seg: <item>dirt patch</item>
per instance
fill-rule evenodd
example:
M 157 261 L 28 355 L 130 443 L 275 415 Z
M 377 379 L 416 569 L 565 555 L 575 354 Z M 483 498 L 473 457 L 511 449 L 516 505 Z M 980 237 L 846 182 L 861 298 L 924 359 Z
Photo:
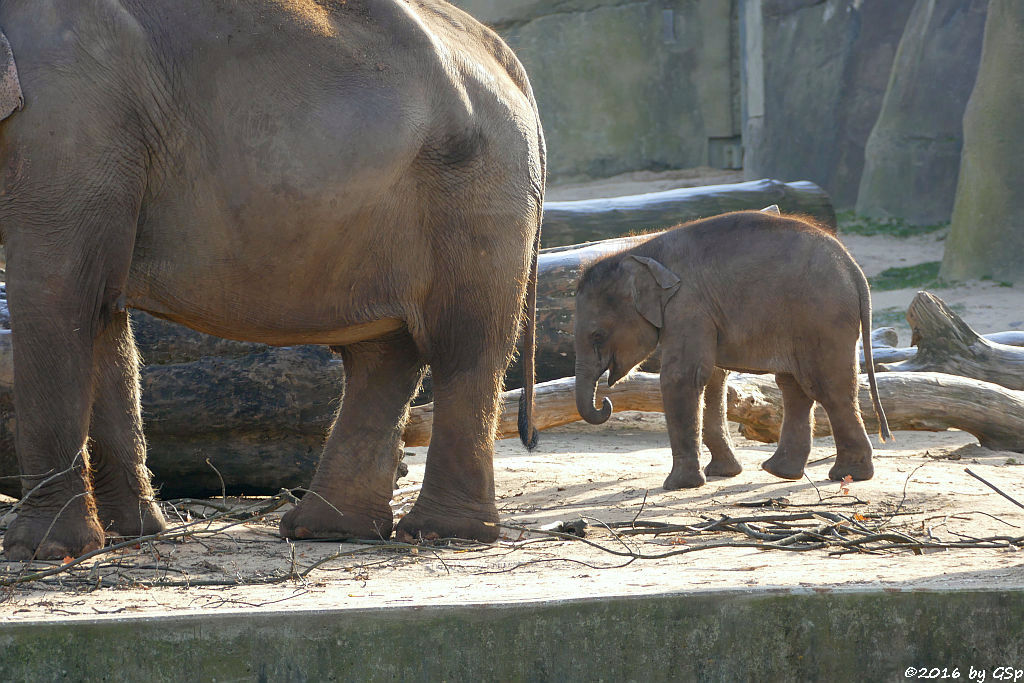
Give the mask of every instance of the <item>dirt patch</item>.
M 1024 512 L 963 471 L 966 466 L 1019 500 L 1024 500 L 1021 454 L 983 450 L 966 433 L 898 433 L 896 443 L 877 447 L 875 480 L 843 486 L 826 478 L 834 452 L 830 438 L 816 440 L 806 480 L 783 482 L 757 468 L 773 448 L 734 436 L 745 472 L 733 479 L 713 479 L 702 489 L 669 492 L 659 488 L 671 465 L 662 416 L 623 412 L 601 427 L 577 424 L 544 433 L 539 449 L 529 454 L 513 439 L 498 442 L 496 458 L 498 501 L 504 525 L 539 528 L 582 519 L 588 524 L 586 542 L 504 528 L 502 541 L 494 545 L 462 544 L 417 547 L 344 543 L 284 542 L 275 535 L 280 509 L 257 522 L 225 528 L 224 521 L 201 526 L 207 535 L 176 542 L 147 543 L 104 555 L 58 575 L 7 588 L 0 609 L 5 619 L 15 619 L 262 608 L 353 607 L 533 601 L 585 596 L 642 594 L 736 588 L 829 590 L 839 587 L 911 588 L 963 586 L 1024 587 L 1022 553 L 1005 547 L 942 549 L 937 545 L 994 537 L 1024 538 Z M 798 528 L 855 538 L 834 523 L 837 514 L 874 532 L 915 538 L 927 547 L 889 547 L 878 541 L 875 550 L 842 554 L 842 547 L 800 550 L 766 549 L 764 543 L 734 530 L 684 531 L 680 525 L 695 527 L 725 517 L 793 518 L 786 522 L 752 523 L 752 529 L 773 533 Z M 628 537 L 629 527 L 609 531 L 602 523 L 672 524 L 668 531 Z M 415 449 L 409 454 L 410 476 L 400 484 L 411 488 L 421 481 L 426 449 Z M 20 563 L 0 563 L 0 579 L 9 580 L 27 571 Z M 411 506 L 416 492 L 397 495 L 394 508 L 399 516 Z M 265 501 L 227 501 L 232 505 L 262 505 Z M 179 503 L 178 512 L 198 507 Z

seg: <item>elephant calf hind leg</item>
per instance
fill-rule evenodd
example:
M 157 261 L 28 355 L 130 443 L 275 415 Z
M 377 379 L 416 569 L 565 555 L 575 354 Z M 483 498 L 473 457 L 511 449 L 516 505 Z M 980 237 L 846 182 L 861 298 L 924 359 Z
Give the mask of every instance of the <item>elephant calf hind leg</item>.
M 813 408 L 814 401 L 799 385 L 792 374 L 776 374 L 776 382 L 782 392 L 783 400 L 783 422 L 778 446 L 772 457 L 762 463 L 762 469 L 782 479 L 797 480 L 803 477 L 805 467 L 811 451 Z
M 844 367 L 842 376 L 838 371 L 834 374 L 843 377 L 845 381 L 827 385 L 825 393 L 819 399 L 829 418 L 837 450 L 836 461 L 829 473 L 829 478 L 834 481 L 840 481 L 849 475 L 854 480 L 867 480 L 873 478 L 872 447 L 860 416 L 857 401 L 858 387 L 855 367 Z

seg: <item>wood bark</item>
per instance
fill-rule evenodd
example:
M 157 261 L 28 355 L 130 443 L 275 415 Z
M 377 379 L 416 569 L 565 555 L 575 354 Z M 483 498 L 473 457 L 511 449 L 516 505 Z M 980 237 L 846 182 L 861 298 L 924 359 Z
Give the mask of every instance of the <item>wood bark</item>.
M 998 385 L 940 373 L 922 372 L 881 373 L 877 378 L 879 397 L 892 430 L 943 431 L 954 427 L 970 433 L 986 448 L 1024 452 L 1024 392 L 1012 391 Z M 782 416 L 782 396 L 771 376 L 731 375 L 728 385 L 728 418 L 743 425 L 745 437 L 765 442 L 777 442 Z M 611 399 L 617 412 L 628 410 L 663 412 L 659 376 L 651 373 L 635 373 L 611 388 L 599 386 L 597 401 L 606 396 Z M 547 429 L 580 420 L 575 404 L 574 378 L 565 378 L 537 385 L 535 414 L 539 429 Z M 432 405 L 413 408 L 404 436 L 407 446 L 421 446 L 429 443 Z M 514 391 L 503 394 L 503 408 L 497 431 L 499 438 L 511 438 L 517 435 L 516 415 L 519 392 Z M 860 410 L 869 433 L 878 431 L 865 376 L 861 376 Z M 815 436 L 830 436 L 829 420 L 820 405 L 815 406 Z
M 947 374 L 930 372 L 895 372 L 878 374 L 876 378 L 880 401 L 891 430 L 938 431 L 954 428 L 971 433 L 985 448 L 1024 452 L 1024 392 L 1010 390 L 999 385 Z M 766 442 L 777 442 L 782 414 L 782 397 L 772 378 L 767 376 L 738 376 L 729 383 L 729 419 L 742 424 L 745 437 Z M 877 433 L 878 425 L 871 403 L 866 377 L 861 375 L 859 396 L 860 408 L 868 433 Z M 815 404 L 815 436 L 826 436 L 831 434 L 827 417 L 822 407 Z
M 1002 343 L 996 343 L 979 335 L 940 299 L 929 292 L 919 292 L 912 301 L 906 316 L 912 328 L 911 344 L 917 346 L 917 353 L 905 361 L 888 366 L 888 370 L 900 372 L 941 372 L 991 382 L 1015 390 L 1024 390 L 1024 349 Z
M 786 183 L 765 179 L 735 184 L 686 188 L 633 196 L 573 201 L 550 201 L 545 203 L 542 239 L 545 247 L 577 244 L 590 241 L 608 239 L 640 231 L 646 232 L 668 228 L 688 221 L 737 210 L 756 210 L 772 204 L 778 205 L 783 213 L 808 215 L 834 230 L 836 225 L 835 211 L 826 192 L 812 182 Z

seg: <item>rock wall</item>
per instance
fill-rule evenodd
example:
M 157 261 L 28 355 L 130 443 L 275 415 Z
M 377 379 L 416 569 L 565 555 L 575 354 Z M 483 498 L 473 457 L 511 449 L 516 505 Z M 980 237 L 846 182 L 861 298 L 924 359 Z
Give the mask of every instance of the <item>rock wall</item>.
M 745 148 L 745 177 L 750 178 L 809 179 L 827 190 L 838 208 L 852 207 L 856 201 L 867 140 L 880 111 L 896 50 L 913 3 L 899 0 L 744 0 L 740 17 L 742 26 L 745 104 L 744 144 Z
M 990 0 L 981 60 L 976 82 L 964 115 L 964 141 L 950 235 L 940 273 L 943 278 L 956 279 L 985 277 L 1018 283 L 1024 281 L 1024 166 L 1024 82 L 1024 3 L 1020 0 Z
M 825 188 L 839 209 L 854 208 L 877 217 L 897 216 L 914 223 L 935 223 L 949 218 L 961 143 L 960 118 L 976 73 L 987 0 L 553 0 L 453 0 L 458 5 L 497 30 L 514 49 L 530 73 L 548 139 L 551 178 L 557 182 L 638 170 L 702 166 L 743 167 L 747 179 L 809 180 Z
M 929 225 L 948 221 L 952 212 L 960 163 L 963 115 L 978 71 L 988 0 L 917 0 L 901 39 L 880 115 L 868 140 L 856 208 L 858 213 L 877 218 L 899 217 L 912 224 Z
M 530 74 L 549 146 L 549 171 L 552 179 L 607 176 L 633 170 L 696 167 L 715 161 L 720 166 L 739 166 L 739 113 L 738 48 L 735 35 L 734 2 L 593 0 L 454 0 L 456 4 L 498 31 L 514 50 Z

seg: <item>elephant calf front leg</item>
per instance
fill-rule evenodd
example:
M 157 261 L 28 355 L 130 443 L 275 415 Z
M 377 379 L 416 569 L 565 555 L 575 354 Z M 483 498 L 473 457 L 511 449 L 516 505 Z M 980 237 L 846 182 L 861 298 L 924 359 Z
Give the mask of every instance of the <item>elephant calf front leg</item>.
M 664 484 L 665 489 L 697 488 L 707 481 L 699 465 L 701 429 L 701 402 L 704 386 L 714 367 L 709 364 L 702 365 L 666 363 L 664 358 L 661 376 L 661 386 L 667 426 L 672 451 L 673 463 L 672 469 Z
M 342 350 L 346 379 L 342 406 L 325 445 L 322 458 L 309 490 L 297 507 L 283 516 L 279 531 L 283 537 L 296 539 L 335 538 L 387 539 L 392 533 L 393 517 L 390 505 L 400 452 L 399 443 L 409 405 L 422 379 L 423 365 L 411 338 L 404 334 L 401 338 L 351 345 Z
M 706 476 L 732 477 L 741 473 L 743 468 L 735 456 L 729 433 L 726 404 L 728 371 L 716 367 L 713 371 L 710 379 L 705 387 L 703 400 L 704 406 L 702 433 L 703 441 L 711 453 L 711 462 L 703 469 Z

